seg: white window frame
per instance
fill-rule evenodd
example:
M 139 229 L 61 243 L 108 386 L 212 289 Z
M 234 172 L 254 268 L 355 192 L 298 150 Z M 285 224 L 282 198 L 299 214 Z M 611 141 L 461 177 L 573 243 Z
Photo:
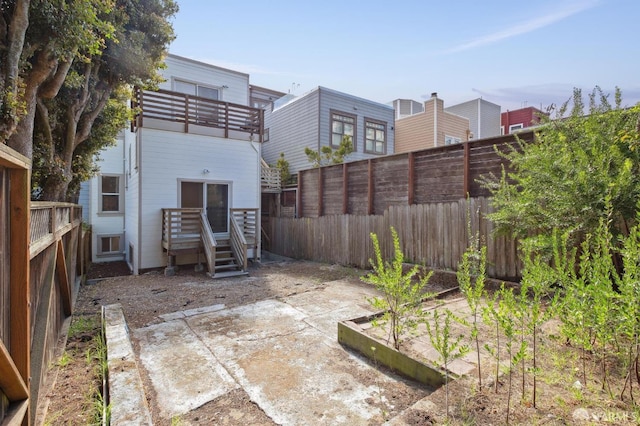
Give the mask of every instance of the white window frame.
M 97 257 L 110 257 L 118 255 L 123 255 L 124 245 L 124 234 L 98 234 L 97 237 Z M 119 240 L 117 250 L 107 251 L 103 251 L 102 247 L 103 239 L 107 238 L 112 239 L 117 237 Z
M 191 81 L 186 79 L 174 78 L 172 82 L 172 87 L 175 92 L 184 93 L 176 89 L 179 83 L 187 84 L 195 86 L 195 94 L 191 93 L 187 93 L 190 95 L 202 97 L 198 92 L 199 87 L 216 90 L 218 95 L 218 98 L 214 100 L 222 101 L 223 87 L 214 85 L 200 83 L 195 81 Z M 211 99 L 210 97 L 206 99 Z
M 509 132 L 510 134 L 514 132 L 514 131 L 518 131 L 524 129 L 524 123 L 519 123 L 517 124 L 509 125 Z
M 99 206 L 98 211 L 100 215 L 114 215 L 123 214 L 124 210 L 124 175 L 120 174 L 110 174 L 107 173 L 99 175 L 98 181 L 99 189 Z M 103 177 L 114 177 L 118 178 L 118 193 L 107 193 L 103 192 Z M 106 195 L 111 195 L 109 196 L 118 195 L 118 210 L 103 210 L 103 197 Z
M 448 135 L 445 135 L 445 145 L 449 145 L 458 144 L 462 142 L 462 138 L 452 136 Z

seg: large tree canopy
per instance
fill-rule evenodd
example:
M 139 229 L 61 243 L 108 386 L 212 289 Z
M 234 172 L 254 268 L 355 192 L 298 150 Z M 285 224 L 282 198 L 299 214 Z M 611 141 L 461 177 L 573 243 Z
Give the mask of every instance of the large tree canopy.
M 544 245 L 544 237 L 552 235 L 554 229 L 569 233 L 574 242 L 580 241 L 586 234 L 594 231 L 602 218 L 610 223 L 614 232 L 626 234 L 635 220 L 640 194 L 640 149 L 639 142 L 640 105 L 623 109 L 620 90 L 616 91 L 614 104 L 598 87 L 589 95 L 588 110 L 584 104 L 581 91 L 576 89 L 571 103 L 565 103 L 559 110 L 556 119 L 546 121 L 536 132 L 535 140 L 529 143 L 521 141 L 519 147 L 505 155 L 510 163 L 511 171 L 484 181 L 492 193 L 496 212 L 490 217 L 501 231 L 511 232 L 518 238 L 536 237 Z
M 35 185 L 40 187 L 42 200 L 66 200 L 68 186 L 74 179 L 74 167 L 77 172 L 76 178 L 87 177 L 92 170 L 92 160 L 95 153 L 113 141 L 118 131 L 124 127 L 126 119 L 125 89 L 133 85 L 153 84 L 159 79 L 157 72 L 174 34 L 169 20 L 177 11 L 177 4 L 172 0 L 0 0 L 2 19 L 0 23 L 0 58 L 3 62 L 0 78 L 2 97 L 0 104 L 0 139 L 27 157 L 33 158 Z

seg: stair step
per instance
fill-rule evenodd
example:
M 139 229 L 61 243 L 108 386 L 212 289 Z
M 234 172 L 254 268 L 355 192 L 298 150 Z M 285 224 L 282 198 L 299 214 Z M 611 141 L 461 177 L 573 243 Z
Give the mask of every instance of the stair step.
M 225 272 L 216 272 L 214 276 L 213 275 L 213 279 L 219 279 L 232 277 L 241 276 L 247 276 L 249 272 L 243 271 L 227 271 Z
M 234 263 L 230 264 L 222 265 L 216 265 L 215 268 L 216 271 L 220 270 L 237 269 L 238 269 L 238 265 Z

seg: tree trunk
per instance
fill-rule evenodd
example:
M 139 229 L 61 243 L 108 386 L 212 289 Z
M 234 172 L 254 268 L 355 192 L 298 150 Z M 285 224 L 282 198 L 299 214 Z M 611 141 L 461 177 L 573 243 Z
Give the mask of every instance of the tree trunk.
M 4 48 L 4 52 L 0 53 L 0 143 L 6 143 L 16 129 L 20 116 L 16 103 L 19 99 L 18 90 L 20 67 L 20 59 L 24 45 L 25 37 L 29 22 L 29 0 L 15 0 L 13 14 L 8 23 L 0 16 L 0 43 Z
M 29 159 L 33 159 L 33 139 L 34 125 L 37 103 L 38 90 L 48 77 L 55 72 L 58 62 L 55 58 L 50 57 L 47 51 L 40 51 L 34 56 L 35 61 L 32 70 L 28 75 L 26 79 L 26 86 L 24 95 L 26 106 L 26 114 L 18 124 L 15 131 L 10 137 L 8 141 L 8 145 Z

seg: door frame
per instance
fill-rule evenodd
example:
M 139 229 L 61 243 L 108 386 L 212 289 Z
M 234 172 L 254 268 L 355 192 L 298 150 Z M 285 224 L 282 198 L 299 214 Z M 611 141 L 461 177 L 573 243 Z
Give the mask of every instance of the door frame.
M 212 180 L 200 179 L 178 178 L 177 205 L 180 209 L 182 205 L 182 182 L 191 183 L 198 183 L 202 184 L 202 200 L 204 205 L 206 205 L 207 197 L 206 185 L 210 184 L 223 185 L 227 185 L 228 189 L 227 228 L 227 233 L 214 233 L 214 236 L 221 238 L 229 238 L 230 234 L 230 211 L 233 207 L 233 181 L 227 180 Z M 206 207 L 204 210 L 206 216 Z

